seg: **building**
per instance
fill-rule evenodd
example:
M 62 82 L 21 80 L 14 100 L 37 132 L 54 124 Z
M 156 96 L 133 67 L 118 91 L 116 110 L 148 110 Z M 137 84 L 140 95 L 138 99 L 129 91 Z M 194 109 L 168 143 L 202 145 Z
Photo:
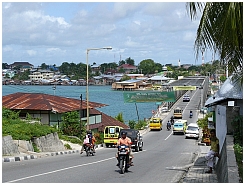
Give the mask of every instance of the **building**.
M 34 66 L 28 62 L 17 61 L 12 64 L 10 64 L 10 68 L 13 69 L 16 67 L 20 67 L 20 71 L 23 71 L 28 69 L 32 69 Z
M 127 75 L 128 72 L 129 73 L 136 72 L 137 71 L 137 67 L 129 64 L 124 64 L 120 66 L 119 65 L 118 70 L 123 69 Z
M 145 80 L 130 79 L 132 80 L 128 80 L 120 82 L 114 82 L 112 85 L 112 89 L 117 90 L 130 90 L 128 91 L 135 90 L 143 90 L 150 89 L 152 88 L 152 84 L 151 83 L 147 83 L 143 81 Z
M 30 80 L 36 81 L 36 80 L 38 81 L 43 79 L 46 80 L 54 79 L 54 74 L 55 76 L 54 72 L 47 70 L 41 70 L 33 72 L 31 75 L 29 75 Z
M 9 109 L 13 111 L 20 111 L 19 117 L 26 119 L 27 113 L 34 118 L 38 118 L 42 124 L 45 124 L 50 126 L 54 125 L 58 125 L 62 122 L 62 114 L 73 111 L 78 111 L 81 117 L 81 121 L 87 121 L 87 105 L 85 100 L 82 101 L 78 99 L 68 98 L 57 96 L 39 93 L 13 93 L 15 94 L 10 94 L 2 97 L 2 106 Z M 89 102 L 89 129 L 96 131 L 103 131 L 104 127 L 108 125 L 116 125 L 120 126 L 124 128 L 128 128 L 128 126 L 105 114 L 95 109 L 95 108 L 99 108 L 108 105 L 94 102 Z

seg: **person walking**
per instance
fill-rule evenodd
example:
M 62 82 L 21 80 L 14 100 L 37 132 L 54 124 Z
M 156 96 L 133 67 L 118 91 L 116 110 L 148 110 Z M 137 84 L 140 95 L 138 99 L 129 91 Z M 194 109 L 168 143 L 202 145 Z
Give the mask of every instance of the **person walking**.
M 209 170 L 204 172 L 207 173 L 212 173 L 214 162 L 214 157 L 216 157 L 220 158 L 219 151 L 219 140 L 216 136 L 216 132 L 215 129 L 212 129 L 210 132 L 211 135 L 210 139 L 211 143 L 211 147 L 209 152 L 207 153 L 205 157 L 207 161 L 207 165 L 209 168 Z

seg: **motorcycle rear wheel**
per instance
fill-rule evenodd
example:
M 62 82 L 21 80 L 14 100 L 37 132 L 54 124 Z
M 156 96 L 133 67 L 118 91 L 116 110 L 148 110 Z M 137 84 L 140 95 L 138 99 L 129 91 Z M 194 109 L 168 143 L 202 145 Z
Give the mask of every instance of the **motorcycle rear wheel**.
M 120 173 L 123 174 L 125 173 L 125 167 L 124 160 L 122 157 L 119 162 Z

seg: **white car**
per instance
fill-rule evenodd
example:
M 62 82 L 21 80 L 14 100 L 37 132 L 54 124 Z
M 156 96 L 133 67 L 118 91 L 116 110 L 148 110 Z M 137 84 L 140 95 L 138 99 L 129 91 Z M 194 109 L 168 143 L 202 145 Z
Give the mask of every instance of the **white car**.
M 161 109 L 161 113 L 168 112 L 168 107 L 162 107 Z
M 197 123 L 192 123 L 188 124 L 185 134 L 185 136 L 186 140 L 188 138 L 193 138 L 198 139 L 199 137 L 199 125 L 198 127 Z
M 189 102 L 190 100 L 190 96 L 186 94 L 186 95 L 183 96 L 183 102 Z

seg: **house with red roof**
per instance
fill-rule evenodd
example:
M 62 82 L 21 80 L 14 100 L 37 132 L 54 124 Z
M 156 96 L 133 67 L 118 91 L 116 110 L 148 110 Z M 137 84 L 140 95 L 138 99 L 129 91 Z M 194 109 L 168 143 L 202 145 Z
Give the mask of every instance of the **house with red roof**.
M 117 68 L 118 70 L 123 69 L 125 72 L 126 73 L 136 72 L 137 71 L 137 67 L 129 64 L 123 64 Z

